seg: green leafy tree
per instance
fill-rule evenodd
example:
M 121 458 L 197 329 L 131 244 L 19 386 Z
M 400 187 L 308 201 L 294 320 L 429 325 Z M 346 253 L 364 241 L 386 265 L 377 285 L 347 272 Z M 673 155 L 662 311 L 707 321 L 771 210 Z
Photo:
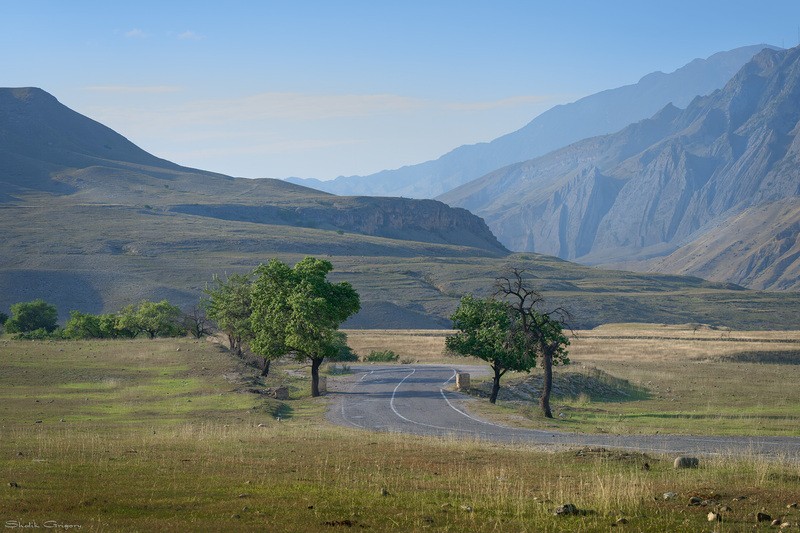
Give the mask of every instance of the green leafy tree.
M 98 320 L 101 334 L 101 338 L 127 338 L 131 339 L 136 337 L 139 333 L 138 329 L 131 329 L 120 322 L 121 311 L 120 313 L 98 315 Z
M 70 312 L 70 318 L 64 326 L 63 336 L 68 339 L 83 339 L 104 338 L 103 331 L 101 327 L 101 323 L 100 316 L 74 310 Z
M 510 276 L 497 278 L 497 294 L 504 297 L 512 313 L 517 330 L 527 350 L 535 350 L 540 357 L 544 376 L 543 385 L 539 401 L 543 415 L 548 418 L 553 418 L 549 401 L 552 390 L 553 366 L 570 364 L 567 347 L 570 343 L 564 331 L 570 318 L 569 314 L 563 307 L 546 312 L 538 310 L 542 305 L 544 300 L 541 294 L 530 288 L 523 275 L 524 271 L 513 267 Z
M 182 314 L 180 308 L 171 304 L 166 299 L 159 302 L 145 301 L 140 302 L 138 306 L 127 306 L 117 316 L 115 329 L 122 331 L 129 331 L 137 334 L 146 333 L 150 339 L 157 337 L 179 336 L 184 332 L 180 322 Z
M 338 331 L 335 333 L 336 339 L 337 351 L 333 356 L 329 357 L 329 361 L 334 362 L 355 362 L 359 360 L 358 354 L 354 353 L 347 343 L 347 337 L 345 333 Z
M 536 351 L 525 341 L 515 315 L 511 311 L 510 307 L 504 302 L 489 298 L 483 299 L 465 296 L 452 316 L 453 328 L 460 332 L 446 338 L 446 347 L 452 353 L 465 356 L 473 356 L 488 362 L 494 373 L 490 402 L 495 404 L 500 388 L 500 379 L 508 370 L 529 372 L 536 364 Z
M 334 268 L 329 261 L 308 257 L 296 264 L 293 268 L 275 259 L 257 268 L 252 294 L 252 325 L 254 336 L 251 346 L 252 350 L 268 359 L 274 359 L 290 353 L 300 361 L 311 361 L 312 396 L 319 396 L 319 369 L 324 359 L 337 357 L 341 352 L 342 339 L 337 329 L 341 323 L 360 309 L 359 295 L 348 282 L 334 284 L 326 280 L 327 275 Z
M 0 327 L 4 326 L 6 321 L 10 318 L 9 317 L 6 313 L 0 312 Z
M 118 327 L 119 317 L 122 313 L 118 314 L 103 314 L 95 315 L 78 311 L 71 311 L 70 318 L 65 325 L 62 334 L 64 338 L 71 339 L 91 339 L 98 338 L 102 339 L 117 338 L 133 338 L 139 333 L 139 329 L 131 329 L 123 327 Z M 128 320 L 129 323 L 133 320 Z
M 227 336 L 231 351 L 241 356 L 243 352 L 243 344 L 251 339 L 253 335 L 251 324 L 252 305 L 251 298 L 253 273 L 246 274 L 234 274 L 229 276 L 224 280 L 218 276 L 214 276 L 212 287 L 207 287 L 205 292 L 208 297 L 206 308 L 207 314 Z M 263 376 L 267 374 L 269 369 L 266 359 Z
M 10 333 L 25 333 L 35 331 L 41 329 L 49 333 L 53 331 L 57 328 L 57 310 L 55 306 L 40 299 L 29 302 L 22 302 L 11 305 L 11 317 L 5 323 L 6 330 Z
M 63 338 L 59 329 L 54 330 L 51 332 L 43 328 L 38 328 L 38 329 L 26 332 L 21 332 L 17 333 L 17 338 L 23 340 L 46 340 L 59 339 Z

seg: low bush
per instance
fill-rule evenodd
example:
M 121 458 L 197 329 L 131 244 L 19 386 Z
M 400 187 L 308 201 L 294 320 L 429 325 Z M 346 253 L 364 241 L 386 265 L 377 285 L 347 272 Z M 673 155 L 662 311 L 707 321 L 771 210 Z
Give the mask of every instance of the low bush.
M 372 350 L 364 359 L 364 361 L 369 362 L 395 362 L 399 360 L 399 355 L 391 350 L 376 351 Z
M 38 329 L 30 331 L 16 333 L 15 338 L 23 340 L 58 340 L 63 339 L 62 330 L 58 329 L 50 331 L 44 328 L 38 328 Z
M 326 373 L 330 375 L 337 375 L 350 374 L 352 371 L 350 365 L 344 364 L 338 365 L 334 363 L 327 365 Z

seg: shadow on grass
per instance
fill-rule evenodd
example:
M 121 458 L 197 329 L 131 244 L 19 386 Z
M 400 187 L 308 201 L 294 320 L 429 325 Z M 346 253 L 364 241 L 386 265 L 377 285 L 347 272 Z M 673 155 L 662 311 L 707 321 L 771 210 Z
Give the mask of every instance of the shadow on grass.
M 567 401 L 589 404 L 597 402 L 608 403 L 621 403 L 652 399 L 651 392 L 647 389 L 593 367 L 583 367 L 567 371 L 560 368 L 555 371 L 553 377 L 552 400 Z M 538 373 L 522 378 L 513 378 L 501 383 L 499 399 L 509 401 L 538 401 L 543 386 L 543 376 Z M 491 380 L 474 385 L 469 394 L 481 397 L 489 397 L 491 389 Z
M 286 402 L 272 399 L 266 399 L 262 408 L 262 410 L 274 418 L 279 418 L 283 420 L 287 420 L 292 418 L 295 411 L 293 407 Z
M 785 351 L 748 351 L 736 353 L 719 359 L 724 362 L 745 363 L 755 363 L 785 365 L 800 365 L 800 351 L 796 350 L 789 350 Z

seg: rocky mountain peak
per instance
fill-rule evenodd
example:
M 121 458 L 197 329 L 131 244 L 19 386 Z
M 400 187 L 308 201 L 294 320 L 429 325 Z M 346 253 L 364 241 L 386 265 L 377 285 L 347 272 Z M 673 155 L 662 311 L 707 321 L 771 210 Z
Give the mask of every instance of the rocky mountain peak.
M 658 259 L 659 269 L 670 263 L 665 259 L 700 241 L 703 235 L 723 227 L 753 228 L 755 224 L 736 217 L 744 212 L 756 218 L 777 210 L 768 207 L 774 201 L 800 205 L 800 48 L 785 50 L 763 50 L 747 64 L 721 89 L 705 97 L 697 97 L 683 111 L 669 104 L 652 117 L 610 135 L 587 139 L 534 160 L 510 166 L 442 196 L 448 204 L 468 206 L 485 219 L 501 241 L 512 250 L 553 253 L 563 258 L 594 264 L 649 268 Z M 756 288 L 769 288 L 767 279 L 780 279 L 780 288 L 800 287 L 800 279 L 779 275 L 763 276 L 751 266 L 767 269 L 768 262 L 750 257 L 757 250 L 770 250 L 771 258 L 784 247 L 754 244 L 727 258 L 709 257 L 711 263 L 743 263 L 740 269 L 712 269 L 711 279 L 741 283 L 757 283 Z M 784 207 L 785 220 L 776 220 L 769 233 L 759 232 L 760 239 L 773 239 L 794 227 L 794 211 Z M 682 260 L 680 273 L 709 275 L 706 267 Z M 800 257 L 788 256 L 769 265 L 793 272 Z M 500 181 L 506 186 L 502 192 L 487 197 L 483 190 L 494 190 Z M 539 185 L 534 191 L 528 185 L 533 176 Z M 716 246 L 714 254 L 727 255 L 726 249 Z M 725 232 L 725 239 L 735 235 Z

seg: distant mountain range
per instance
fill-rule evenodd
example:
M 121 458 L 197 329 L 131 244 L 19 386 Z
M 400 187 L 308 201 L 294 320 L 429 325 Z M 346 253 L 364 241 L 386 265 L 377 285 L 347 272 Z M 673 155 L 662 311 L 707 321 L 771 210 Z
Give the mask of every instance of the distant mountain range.
M 763 289 L 800 290 L 800 47 L 788 50 L 765 49 L 753 58 L 723 88 L 707 96 L 695 98 L 684 111 L 670 104 L 653 116 L 613 134 L 587 139 L 532 160 L 507 166 L 438 197 L 450 205 L 466 207 L 484 218 L 503 244 L 513 250 L 551 254 L 582 263 L 697 275 Z
M 395 328 L 449 328 L 448 318 L 463 294 L 490 295 L 495 278 L 513 266 L 526 269 L 553 306 L 567 306 L 573 313 L 575 327 L 592 327 L 604 322 L 645 321 L 668 323 L 700 322 L 743 328 L 797 328 L 800 294 L 747 291 L 735 285 L 708 282 L 698 278 L 601 270 L 535 254 L 509 254 L 477 216 L 434 200 L 335 196 L 277 180 L 247 180 L 183 167 L 148 154 L 112 130 L 69 109 L 41 89 L 0 89 L 0 310 L 7 312 L 10 304 L 42 297 L 57 305 L 63 320 L 69 311 L 111 312 L 142 299 L 166 299 L 185 307 L 196 304 L 212 275 L 248 271 L 274 257 L 294 263 L 308 254 L 328 258 L 334 263 L 333 279 L 350 281 L 362 296 L 362 311 L 346 323 L 350 327 Z
M 696 59 L 672 73 L 654 72 L 643 77 L 638 83 L 605 91 L 585 97 L 573 103 L 557 106 L 541 114 L 524 127 L 490 142 L 459 147 L 435 160 L 365 176 L 340 177 L 334 180 L 324 181 L 313 179 L 289 178 L 288 181 L 339 195 L 400 196 L 414 198 L 432 198 L 507 165 L 531 159 L 585 138 L 615 132 L 630 124 L 649 117 L 668 103 L 685 108 L 697 95 L 704 95 L 724 86 L 740 68 L 767 45 L 755 45 L 718 53 L 706 59 Z

